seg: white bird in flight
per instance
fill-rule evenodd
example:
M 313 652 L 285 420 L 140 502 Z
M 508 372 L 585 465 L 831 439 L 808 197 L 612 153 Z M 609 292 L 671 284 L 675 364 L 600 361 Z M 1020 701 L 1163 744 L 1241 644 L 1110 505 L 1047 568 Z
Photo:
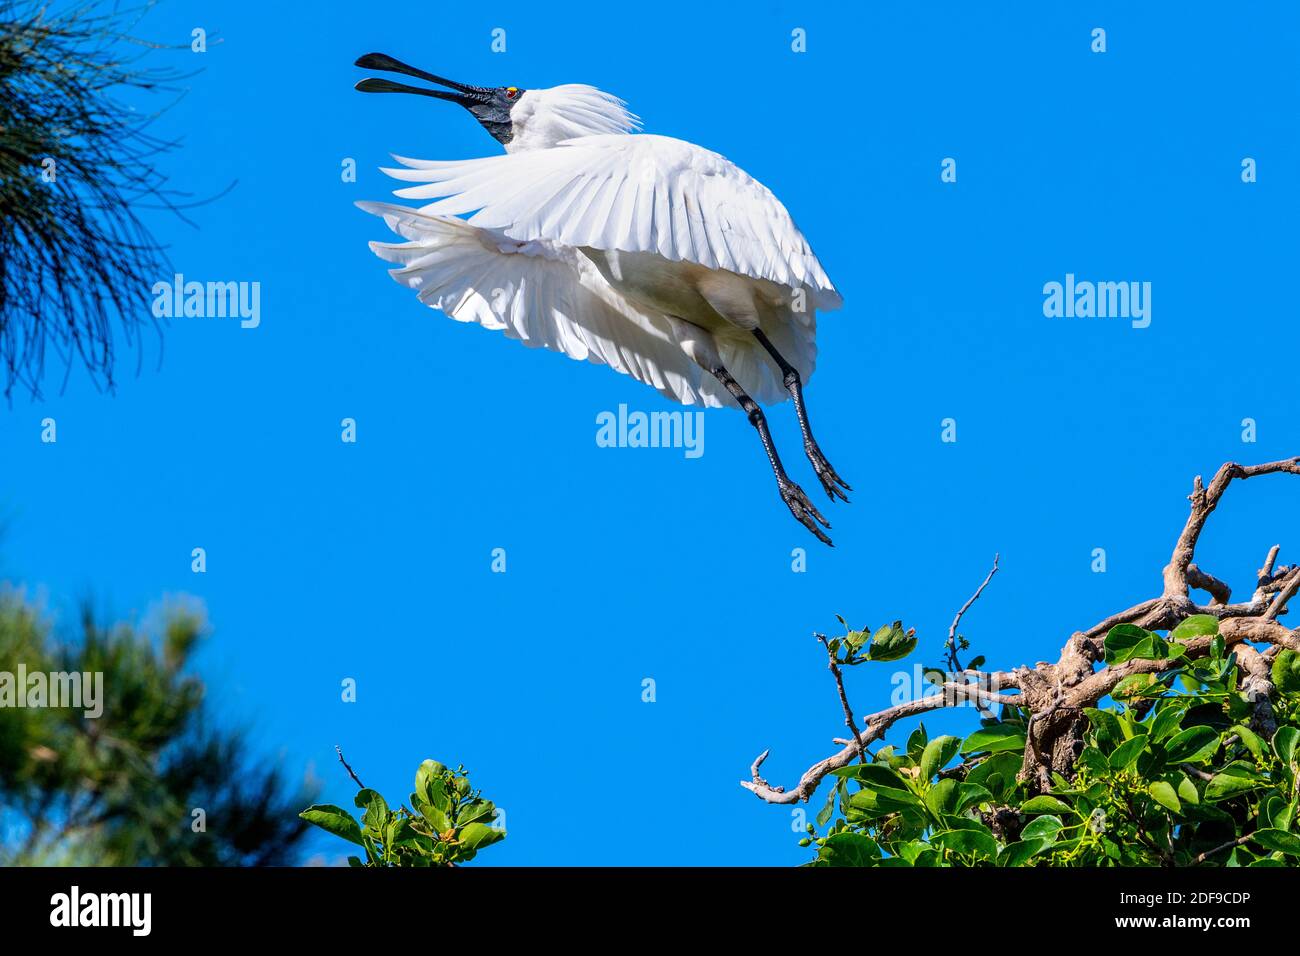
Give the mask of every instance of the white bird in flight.
M 417 208 L 388 203 L 357 203 L 382 218 L 405 243 L 369 243 L 376 255 L 399 266 L 390 275 L 418 293 L 419 300 L 459 321 L 479 323 L 533 347 L 544 347 L 630 375 L 680 403 L 742 408 L 759 434 L 783 499 L 796 519 L 829 546 L 828 522 L 784 469 L 760 406 L 793 398 L 807 457 L 831 500 L 850 489 L 822 454 L 809 426 L 801 388 L 816 365 L 816 309 L 838 309 L 842 300 L 786 209 L 769 190 L 722 156 L 682 140 L 636 132 L 639 122 L 620 99 L 586 85 L 563 85 L 547 89 L 485 88 L 453 82 L 377 53 L 358 58 L 356 66 L 417 77 L 448 89 L 425 89 L 371 77 L 357 83 L 359 91 L 415 93 L 461 104 L 505 147 L 506 154 L 452 162 L 396 158 L 405 168 L 383 170 L 397 180 L 419 184 L 394 191 L 398 197 L 432 201 Z

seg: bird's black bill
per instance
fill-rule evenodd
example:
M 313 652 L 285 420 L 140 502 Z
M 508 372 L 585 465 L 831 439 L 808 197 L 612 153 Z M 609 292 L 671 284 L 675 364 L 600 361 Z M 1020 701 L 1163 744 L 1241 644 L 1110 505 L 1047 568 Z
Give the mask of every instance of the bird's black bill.
M 508 89 L 479 87 L 456 82 L 410 66 L 384 54 L 372 53 L 359 57 L 354 64 L 360 67 L 410 76 L 443 86 L 448 89 L 428 89 L 371 77 L 359 81 L 354 88 L 363 93 L 403 93 L 416 94 L 457 103 L 466 108 L 493 137 L 503 144 L 509 144 L 514 136 L 510 109 L 522 91 L 514 87 Z
M 493 95 L 493 90 L 456 82 L 416 68 L 383 54 L 371 53 L 356 59 L 355 65 L 363 68 L 402 74 L 425 80 L 457 92 L 453 93 L 442 90 L 431 90 L 374 78 L 365 78 L 354 87 L 360 92 L 377 93 L 401 92 L 424 95 L 460 103 L 467 106 L 473 103 L 485 101 Z
M 462 93 L 420 88 L 377 78 L 367 78 L 358 82 L 355 86 L 356 90 L 367 93 L 406 93 L 423 95 L 459 103 L 467 106 L 474 101 Z

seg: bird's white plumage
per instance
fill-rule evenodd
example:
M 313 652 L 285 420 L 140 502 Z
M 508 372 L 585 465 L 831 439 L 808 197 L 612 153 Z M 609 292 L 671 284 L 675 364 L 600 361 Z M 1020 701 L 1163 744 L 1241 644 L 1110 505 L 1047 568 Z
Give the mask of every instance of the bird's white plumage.
M 574 85 L 525 91 L 509 112 L 512 125 L 506 155 L 455 161 L 427 161 L 394 157 L 405 167 L 385 171 L 412 186 L 395 191 L 399 197 L 428 201 L 419 209 L 384 203 L 357 203 L 382 217 L 407 243 L 370 243 L 377 256 L 397 264 L 392 277 L 416 291 L 421 301 L 460 321 L 475 322 L 520 341 L 613 368 L 684 404 L 737 407 L 737 402 L 712 373 L 720 364 L 760 404 L 781 403 L 788 395 L 780 370 L 752 333 L 759 328 L 806 382 L 816 364 L 816 310 L 838 308 L 841 299 L 789 213 L 768 189 L 720 155 L 680 140 L 632 132 L 638 122 L 620 100 L 591 87 Z
M 602 282 L 592 265 L 571 248 L 544 241 L 521 242 L 470 225 L 453 217 L 431 216 L 394 204 L 364 203 L 363 208 L 383 217 L 392 230 L 410 241 L 399 244 L 371 242 L 374 253 L 401 267 L 390 271 L 394 279 L 416 291 L 421 301 L 457 320 L 500 331 L 526 345 L 554 350 L 576 359 L 606 365 L 649 385 L 676 402 L 717 407 L 731 402 L 719 383 L 686 356 L 666 318 L 641 311 Z
M 639 118 L 629 112 L 621 99 L 587 85 L 568 84 L 550 88 L 525 91 L 511 112 L 512 136 L 506 147 L 508 153 L 547 148 L 566 140 L 590 135 L 630 133 L 639 126 Z
M 549 240 L 575 247 L 655 253 L 669 260 L 723 270 L 807 293 L 810 307 L 832 310 L 840 305 L 840 297 L 786 209 L 768 189 L 718 154 L 679 140 L 653 135 L 605 134 L 566 140 L 553 147 L 465 161 L 431 162 L 396 158 L 408 168 L 384 170 L 396 179 L 423 184 L 395 191 L 402 198 L 436 200 L 420 208 L 426 215 L 470 215 L 468 221 L 520 241 Z
M 652 387 L 669 399 L 688 405 L 736 407 L 734 401 L 717 380 L 692 359 L 684 344 L 680 323 L 638 307 L 607 284 L 590 261 L 570 247 L 544 240 L 523 242 L 469 224 L 457 218 L 432 216 L 396 204 L 360 203 L 361 208 L 383 217 L 391 229 L 409 242 L 369 244 L 378 256 L 400 267 L 389 271 L 395 280 L 417 292 L 419 300 L 459 321 L 476 323 L 524 343 L 607 366 Z M 715 336 L 720 358 L 752 395 L 761 402 L 778 403 L 786 397 L 780 378 L 751 346 L 753 341 L 737 330 L 737 334 Z M 816 365 L 815 322 L 774 330 L 773 340 L 808 376 Z

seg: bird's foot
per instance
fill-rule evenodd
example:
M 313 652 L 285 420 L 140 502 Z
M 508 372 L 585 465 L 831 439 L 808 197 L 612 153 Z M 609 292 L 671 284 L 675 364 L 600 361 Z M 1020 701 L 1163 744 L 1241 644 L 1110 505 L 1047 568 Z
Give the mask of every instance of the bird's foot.
M 794 517 L 820 540 L 830 546 L 834 546 L 831 540 L 818 526 L 818 522 L 828 529 L 832 527 L 811 502 L 800 486 L 787 478 L 778 478 L 778 485 L 781 496 Z
M 837 497 L 849 504 L 849 500 L 843 490 L 852 490 L 850 486 L 838 475 L 822 453 L 815 441 L 808 440 L 805 444 L 805 452 L 815 472 L 823 487 L 832 501 Z

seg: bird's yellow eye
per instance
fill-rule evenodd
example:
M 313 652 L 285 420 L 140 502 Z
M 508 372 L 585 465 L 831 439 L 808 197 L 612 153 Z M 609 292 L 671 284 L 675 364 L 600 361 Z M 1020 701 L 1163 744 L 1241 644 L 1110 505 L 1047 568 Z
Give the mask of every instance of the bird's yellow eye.
M 518 88 L 512 86 L 506 88 L 506 94 L 508 98 L 512 99 L 517 96 L 519 91 Z

